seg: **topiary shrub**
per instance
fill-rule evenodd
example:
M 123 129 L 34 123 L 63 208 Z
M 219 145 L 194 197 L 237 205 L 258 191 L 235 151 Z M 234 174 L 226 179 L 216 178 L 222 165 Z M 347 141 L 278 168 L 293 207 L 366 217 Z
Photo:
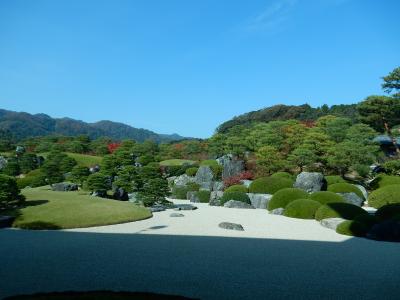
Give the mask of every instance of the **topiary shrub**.
M 400 184 L 398 185 L 389 185 L 374 191 L 371 193 L 368 199 L 368 205 L 378 209 L 385 205 L 391 204 L 400 203 Z
M 284 216 L 290 217 L 292 218 L 309 219 L 313 219 L 315 218 L 315 214 L 318 209 L 321 205 L 319 202 L 309 199 L 298 199 L 289 203 L 286 207 L 284 211 Z
M 246 193 L 248 192 L 248 188 L 246 186 L 242 185 L 233 185 L 229 187 L 224 191 L 227 192 L 241 192 Z
M 277 172 L 273 174 L 272 173 L 271 177 L 282 178 L 293 180 L 293 175 L 287 172 Z
M 315 219 L 319 221 L 323 219 L 330 218 L 343 218 L 348 220 L 352 220 L 356 217 L 363 214 L 368 214 L 368 212 L 361 208 L 355 205 L 347 203 L 327 203 L 329 204 L 322 205 L 317 211 L 315 215 Z
M 281 189 L 293 187 L 294 181 L 289 179 L 276 177 L 263 177 L 255 180 L 250 184 L 249 188 L 249 192 L 252 193 L 270 194 L 274 194 Z
M 325 178 L 327 182 L 328 185 L 332 185 L 338 183 L 346 183 L 346 182 L 341 176 L 337 175 L 331 175 L 329 176 L 325 176 Z
M 353 236 L 362 237 L 366 236 L 366 232 L 367 233 L 369 228 L 363 223 L 353 220 L 346 220 L 338 225 L 336 229 L 336 232 L 343 235 Z
M 198 168 L 196 167 L 191 167 L 187 169 L 186 169 L 185 173 L 187 174 L 185 175 L 191 176 L 195 176 L 198 170 Z
M 239 201 L 246 203 L 251 204 L 251 203 L 250 199 L 246 193 L 240 192 L 225 192 L 220 200 L 220 202 L 222 206 L 227 202 L 230 200 L 234 200 Z
M 383 220 L 388 220 L 400 215 L 400 203 L 396 203 L 392 204 L 388 204 L 381 207 L 376 211 L 375 215 L 378 219 Z
M 337 184 L 330 185 L 327 190 L 334 193 L 354 193 L 358 195 L 361 199 L 365 199 L 363 194 L 359 188 L 352 184 L 346 183 L 335 183 Z
M 309 197 L 308 193 L 303 190 L 296 188 L 284 188 L 275 193 L 271 199 L 268 204 L 268 210 L 273 210 L 277 208 L 284 208 L 291 202 L 297 199 L 304 199 Z
M 369 229 L 370 228 L 374 225 L 378 223 L 379 223 L 380 220 L 375 216 L 370 214 L 363 214 L 355 217 L 354 220 L 355 221 L 362 223 Z
M 371 184 L 371 186 L 373 189 L 377 189 L 385 187 L 391 185 L 400 185 L 400 176 L 392 176 L 380 174 L 375 178 Z
M 318 202 L 323 205 L 329 203 L 345 202 L 345 201 L 342 196 L 339 195 L 335 193 L 327 191 L 318 191 L 320 192 L 315 192 L 310 195 L 309 198 Z
M 211 192 L 206 190 L 201 190 L 197 192 L 197 196 L 199 199 L 201 204 L 202 203 L 207 203 L 211 200 L 210 199 Z

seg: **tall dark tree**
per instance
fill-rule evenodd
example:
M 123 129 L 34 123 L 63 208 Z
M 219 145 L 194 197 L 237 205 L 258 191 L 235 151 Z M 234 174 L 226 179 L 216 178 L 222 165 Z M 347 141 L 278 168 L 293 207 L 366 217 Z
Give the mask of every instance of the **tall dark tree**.
M 397 67 L 385 77 L 383 77 L 384 82 L 382 85 L 382 89 L 383 87 L 384 91 L 396 98 L 400 98 L 400 67 Z

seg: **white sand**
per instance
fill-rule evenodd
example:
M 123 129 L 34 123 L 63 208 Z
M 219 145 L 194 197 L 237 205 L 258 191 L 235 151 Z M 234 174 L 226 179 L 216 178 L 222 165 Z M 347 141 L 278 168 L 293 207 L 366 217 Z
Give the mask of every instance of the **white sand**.
M 106 290 L 147 291 L 205 299 L 397 299 L 400 292 L 400 244 L 373 241 L 343 236 L 321 226 L 313 220 L 299 220 L 270 215 L 265 210 L 247 210 L 210 207 L 204 204 L 197 204 L 199 210 L 182 212 L 186 217 L 178 218 L 168 217 L 172 211 L 155 213 L 153 218 L 139 222 L 93 228 L 58 231 L 34 231 L 7 229 L 0 230 L 0 298 L 25 293 L 77 290 Z M 218 227 L 219 222 L 241 223 L 246 231 L 242 232 L 224 230 Z

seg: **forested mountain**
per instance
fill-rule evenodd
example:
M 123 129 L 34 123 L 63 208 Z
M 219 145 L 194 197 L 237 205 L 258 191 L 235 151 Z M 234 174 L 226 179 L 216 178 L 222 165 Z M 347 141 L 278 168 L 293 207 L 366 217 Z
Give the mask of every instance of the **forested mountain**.
M 184 138 L 176 134 L 169 135 L 167 134 L 158 134 L 149 130 L 135 128 L 131 126 L 121 123 L 109 121 L 101 121 L 94 123 L 89 123 L 69 118 L 52 118 L 45 114 L 31 114 L 23 112 L 16 112 L 0 109 L 0 130 L 11 133 L 14 139 L 19 140 L 31 137 L 53 135 L 63 135 L 67 136 L 86 135 L 93 139 L 103 136 L 106 136 L 117 140 L 128 139 L 133 139 L 139 142 L 147 140 L 152 140 L 158 142 L 165 142 L 183 139 Z
M 357 104 L 345 105 L 334 105 L 330 107 L 326 105 L 317 108 L 313 108 L 307 104 L 298 106 L 278 105 L 243 114 L 221 124 L 217 129 L 217 133 L 226 133 L 231 128 L 237 125 L 246 125 L 255 122 L 267 122 L 277 120 L 288 120 L 293 119 L 305 121 L 306 120 L 315 120 L 324 115 L 332 115 L 350 118 L 351 120 L 356 121 L 357 119 Z

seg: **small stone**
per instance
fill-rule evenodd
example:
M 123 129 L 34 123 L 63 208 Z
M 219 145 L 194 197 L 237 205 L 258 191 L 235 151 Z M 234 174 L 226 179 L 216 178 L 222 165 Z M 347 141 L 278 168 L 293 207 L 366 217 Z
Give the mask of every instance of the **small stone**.
M 346 220 L 342 218 L 328 218 L 320 221 L 320 223 L 322 226 L 336 231 L 337 226 Z
M 277 215 L 283 215 L 284 212 L 284 208 L 277 208 L 269 212 L 270 214 Z
M 244 229 L 242 225 L 240 224 L 233 223 L 227 222 L 223 222 L 218 225 L 218 226 L 223 229 L 232 230 L 240 231 L 244 231 Z
M 171 212 L 170 217 L 184 217 L 184 215 L 179 213 L 172 213 Z
M 175 209 L 173 209 L 177 211 L 184 210 L 196 210 L 197 208 L 196 206 L 189 204 L 177 204 Z

